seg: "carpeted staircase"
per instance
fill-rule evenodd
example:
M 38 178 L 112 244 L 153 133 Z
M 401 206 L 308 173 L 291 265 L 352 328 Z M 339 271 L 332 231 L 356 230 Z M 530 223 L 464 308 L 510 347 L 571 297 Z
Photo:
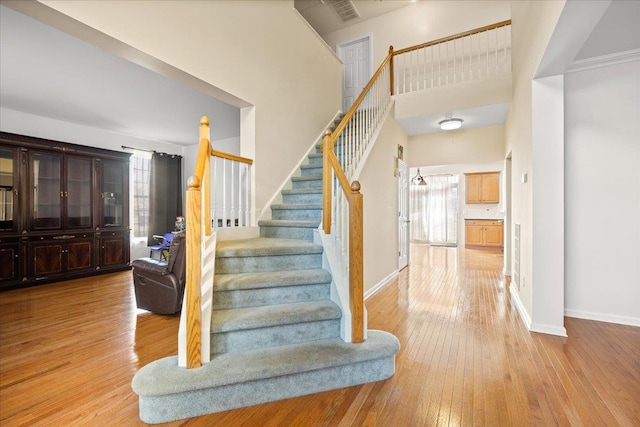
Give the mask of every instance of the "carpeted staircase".
M 330 298 L 332 282 L 331 274 L 322 268 L 323 247 L 312 242 L 321 220 L 322 204 L 322 155 L 318 147 L 298 176 L 292 178 L 292 188 L 282 191 L 282 204 L 272 204 L 272 219 L 259 222 L 261 238 L 218 242 L 216 253 L 211 341 L 212 353 L 211 362 L 196 369 L 185 369 L 177 367 L 177 357 L 161 359 L 142 368 L 134 377 L 131 387 L 139 394 L 140 418 L 147 423 L 165 422 L 385 379 L 393 375 L 395 368 L 395 354 L 399 349 L 399 342 L 394 336 L 385 332 L 370 330 L 366 342 L 359 344 L 345 343 L 340 337 L 341 310 Z

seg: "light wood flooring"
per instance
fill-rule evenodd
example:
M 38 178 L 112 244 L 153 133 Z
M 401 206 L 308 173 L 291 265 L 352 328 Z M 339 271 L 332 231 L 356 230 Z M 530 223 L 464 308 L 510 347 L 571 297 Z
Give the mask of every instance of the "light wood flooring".
M 566 318 L 567 339 L 528 332 L 510 303 L 508 288 L 501 273 L 502 255 L 497 252 L 412 245 L 411 266 L 366 301 L 370 328 L 390 331 L 398 337 L 402 346 L 396 360 L 396 375 L 386 381 L 347 388 L 166 424 L 172 426 L 554 426 L 640 426 L 640 328 Z M 176 354 L 178 316 L 162 316 L 136 311 L 130 271 L 0 293 L 0 426 L 143 426 L 138 417 L 138 401 L 130 386 L 131 377 L 139 368 L 155 359 Z

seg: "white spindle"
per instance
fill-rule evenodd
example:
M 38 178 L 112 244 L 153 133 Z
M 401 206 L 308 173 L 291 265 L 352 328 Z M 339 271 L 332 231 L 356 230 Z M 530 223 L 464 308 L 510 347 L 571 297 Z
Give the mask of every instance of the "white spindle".
M 222 193 L 222 227 L 226 227 L 227 213 L 227 207 L 226 202 L 227 198 L 226 183 L 226 166 L 227 160 L 222 158 L 222 184 L 223 184 L 222 188 L 224 189 Z
M 235 202 L 235 194 L 234 185 L 235 181 L 234 166 L 235 162 L 230 162 L 230 201 L 230 227 L 235 227 L 235 219 L 236 215 Z

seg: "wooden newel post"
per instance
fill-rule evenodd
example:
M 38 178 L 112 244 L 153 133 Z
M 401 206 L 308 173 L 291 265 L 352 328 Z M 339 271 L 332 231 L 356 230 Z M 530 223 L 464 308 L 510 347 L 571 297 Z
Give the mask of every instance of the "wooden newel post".
M 349 197 L 349 216 L 350 220 L 349 239 L 349 280 L 350 306 L 352 318 L 352 343 L 362 343 L 364 339 L 364 295 L 363 272 L 363 197 L 360 191 L 360 182 L 354 181 L 351 185 L 351 193 Z
M 187 199 L 186 232 L 186 289 L 187 295 L 185 303 L 186 317 L 186 325 L 187 369 L 201 367 L 201 305 L 200 300 L 201 258 L 201 180 L 196 176 L 191 176 L 188 181 Z
M 389 48 L 390 62 L 390 95 L 393 96 L 394 94 L 394 59 L 393 48 L 392 44 Z
M 332 204 L 331 183 L 332 171 L 329 157 L 329 153 L 334 149 L 331 145 L 331 131 L 327 128 L 323 140 L 323 182 L 322 186 L 323 190 L 323 229 L 326 235 L 331 233 L 331 214 Z

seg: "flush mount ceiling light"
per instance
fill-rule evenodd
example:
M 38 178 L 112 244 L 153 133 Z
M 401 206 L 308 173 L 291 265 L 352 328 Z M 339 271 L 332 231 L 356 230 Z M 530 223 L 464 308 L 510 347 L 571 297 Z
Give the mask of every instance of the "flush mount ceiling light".
M 451 118 L 450 116 L 446 118 L 446 119 L 439 122 L 440 128 L 443 130 L 452 130 L 459 129 L 462 125 L 463 120 L 458 118 Z

